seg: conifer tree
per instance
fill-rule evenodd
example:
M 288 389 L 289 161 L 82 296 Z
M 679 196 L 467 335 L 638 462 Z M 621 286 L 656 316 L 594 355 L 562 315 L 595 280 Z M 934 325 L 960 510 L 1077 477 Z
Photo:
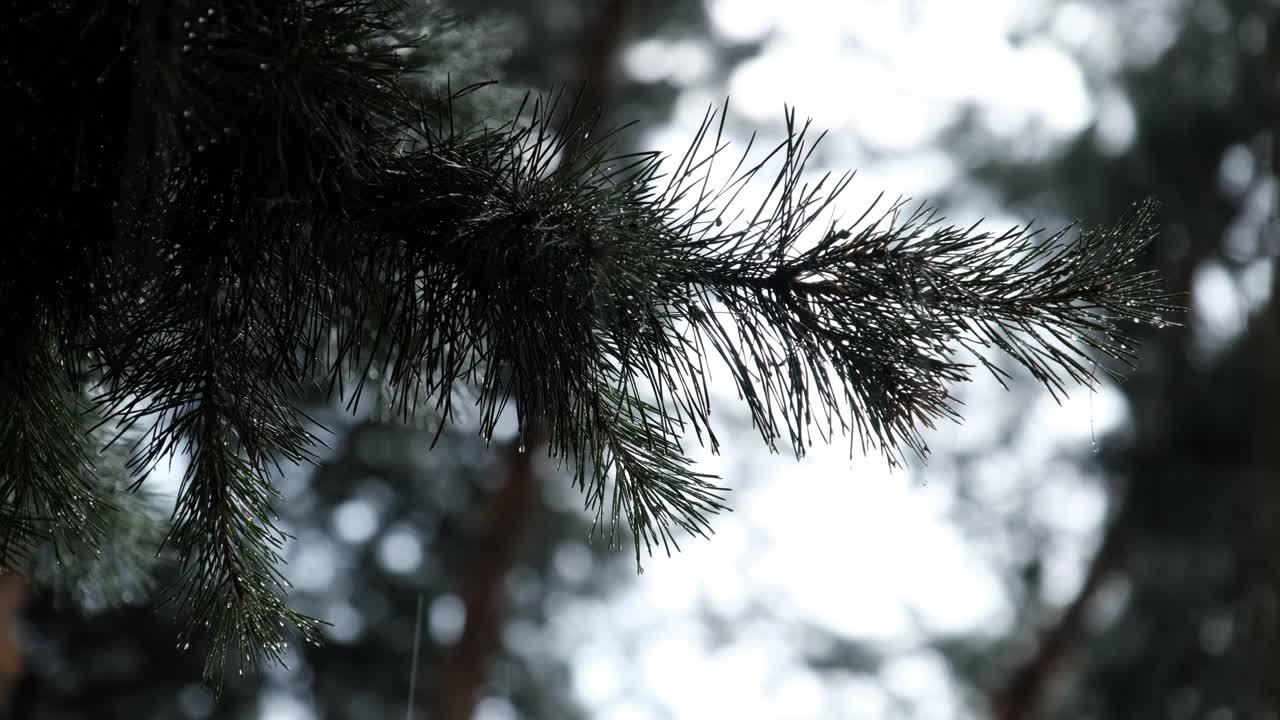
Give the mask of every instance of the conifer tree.
M 184 578 L 164 595 L 182 620 L 178 644 L 207 641 L 206 677 L 217 686 L 226 667 L 280 659 L 289 634 L 316 641 L 318 622 L 287 607 L 271 475 L 283 463 L 308 463 L 315 450 L 301 399 L 321 396 L 355 405 L 372 396 L 381 414 L 442 429 L 471 405 L 489 439 L 506 407 L 514 408 L 521 432 L 566 466 L 610 539 L 624 526 L 636 536 L 636 554 L 674 548 L 680 531 L 704 536 L 726 498 L 716 479 L 696 470 L 682 444 L 690 434 L 716 450 L 709 385 L 715 372 L 731 379 L 768 448 L 795 453 L 842 433 L 895 462 L 928 452 L 919 429 L 959 415 L 949 388 L 979 370 L 1007 373 L 987 351 L 1001 351 L 1059 396 L 1070 382 L 1091 382 L 1099 358 L 1130 362 L 1134 324 L 1159 324 L 1167 303 L 1155 276 L 1134 262 L 1151 238 L 1151 204 L 1110 227 L 1044 236 L 1028 227 L 997 233 L 947 225 L 930 209 L 878 203 L 849 223 L 834 218 L 852 175 L 812 179 L 804 172 L 819 137 L 789 111 L 786 138 L 771 148 L 734 154 L 723 138 L 723 114 L 711 110 L 682 157 L 613 153 L 612 138 L 568 98 L 530 98 L 509 118 L 474 111 L 488 87 L 432 87 L 432 38 L 420 36 L 421 10 L 388 0 L 23 1 L 0 21 L 0 36 L 12 50 L 3 60 L 4 156 L 25 175 L 4 210 L 11 244 L 0 259 L 0 566 L 30 574 L 34 557 L 92 555 L 138 506 L 132 495 L 151 468 L 180 452 L 189 459 L 163 547 L 174 553 Z M 99 471 L 103 448 L 125 448 L 130 488 Z M 754 185 L 765 199 L 749 205 L 739 199 Z

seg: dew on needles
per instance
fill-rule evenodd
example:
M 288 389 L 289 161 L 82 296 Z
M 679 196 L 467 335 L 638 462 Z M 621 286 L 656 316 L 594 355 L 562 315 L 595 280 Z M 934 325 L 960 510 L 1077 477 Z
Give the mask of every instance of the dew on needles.
M 156 201 L 127 212 L 64 207 L 66 217 L 110 217 L 95 262 L 53 269 L 13 262 L 0 271 L 5 288 L 83 287 L 72 308 L 20 291 L 0 345 L 28 354 L 29 434 L 0 423 L 0 476 L 21 442 L 42 460 L 31 491 L 48 503 L 23 510 L 37 517 L 84 518 L 51 531 L 68 548 L 76 531 L 95 522 L 78 490 L 88 459 L 86 438 L 68 430 L 88 407 L 106 423 L 150 428 L 128 444 L 133 478 L 178 451 L 189 457 L 165 546 L 181 559 L 181 579 L 164 597 L 182 623 L 178 638 L 207 638 L 206 680 L 217 687 L 236 648 L 253 648 L 248 664 L 283 649 L 276 628 L 296 627 L 306 643 L 319 644 L 317 622 L 289 610 L 277 575 L 284 534 L 275 523 L 274 469 L 314 462 L 317 448 L 297 399 L 310 390 L 345 404 L 375 396 L 401 420 L 451 419 L 457 389 L 473 395 L 486 443 L 509 405 L 539 429 L 537 447 L 569 468 L 610 547 L 629 529 L 637 563 L 656 550 L 670 552 L 684 534 L 706 536 L 727 498 L 718 478 L 700 472 L 682 445 L 686 428 L 710 437 L 709 366 L 723 366 L 767 448 L 803 455 L 818 422 L 849 429 L 868 449 L 896 462 L 927 453 L 920 427 L 960 416 L 950 388 L 985 370 L 1001 374 L 984 356 L 998 348 L 1057 397 L 1094 377 L 1086 361 L 1100 355 L 1125 365 L 1134 361 L 1130 328 L 1171 310 L 1158 278 L 1131 262 L 1152 238 L 1154 205 L 1140 205 L 1110 228 L 1048 235 L 951 227 L 929 207 L 877 201 L 852 226 L 830 227 L 851 179 L 846 173 L 807 186 L 805 161 L 819 139 L 788 110 L 784 138 L 762 155 L 726 149 L 723 111 L 709 110 L 685 157 L 612 156 L 610 135 L 581 122 L 562 124 L 563 97 L 530 97 L 516 118 L 461 124 L 447 88 L 434 104 L 397 91 L 408 66 L 383 39 L 402 23 L 393 3 L 311 0 L 279 37 L 254 1 L 220 3 L 223 35 L 196 56 L 181 32 L 129 41 L 133 54 L 158 42 L 166 82 L 146 84 L 144 103 L 162 128 L 133 166 L 117 165 L 78 180 L 107 198 L 125 198 L 122 182 L 145 178 Z M 94 394 L 83 398 L 55 377 L 53 358 L 88 370 Z M 713 183 L 710 161 L 724 154 L 740 168 L 726 183 Z M 4 522 L 2 547 L 30 547 L 34 534 Z M 737 191 L 747 183 L 774 190 L 760 205 L 744 205 Z M 59 148 L 70 134 L 61 125 L 40 136 L 39 154 Z M 58 237 L 81 235 L 45 219 L 30 226 Z M 115 148 L 120 136 L 88 137 L 85 148 Z M 129 247 L 151 247 L 160 262 L 141 262 Z M 207 152 L 212 129 L 221 127 L 220 152 Z M 130 127 L 135 118 L 121 115 L 103 127 Z M 119 22 L 111 3 L 100 23 Z

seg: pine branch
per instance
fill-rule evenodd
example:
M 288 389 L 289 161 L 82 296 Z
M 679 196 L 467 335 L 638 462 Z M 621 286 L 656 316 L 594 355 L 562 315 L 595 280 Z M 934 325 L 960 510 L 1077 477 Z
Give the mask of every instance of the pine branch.
M 288 626 L 314 640 L 318 624 L 285 607 L 271 477 L 278 463 L 307 463 L 312 449 L 299 399 L 309 387 L 354 406 L 376 388 L 381 413 L 451 422 L 464 392 L 474 398 L 482 434 L 490 439 L 507 404 L 514 401 L 522 433 L 546 432 L 548 454 L 574 466 L 575 481 L 611 538 L 625 523 L 646 551 L 675 547 L 677 529 L 703 535 L 724 501 L 712 478 L 696 472 L 680 444 L 690 433 L 717 450 L 711 424 L 710 378 L 723 362 L 768 448 L 795 451 L 840 432 L 895 461 L 927 451 L 920 429 L 959 417 L 949 388 L 979 367 L 1005 378 L 988 350 L 1001 350 L 1059 398 L 1069 382 L 1091 382 L 1095 359 L 1133 362 L 1133 324 L 1163 324 L 1170 300 L 1135 261 L 1152 236 L 1152 205 L 1111 229 L 1043 237 L 1027 228 L 999 234 L 946 226 L 927 209 L 905 213 L 901 202 L 845 226 L 828 220 L 852 176 L 808 180 L 809 127 L 788 114 L 787 138 L 760 157 L 726 158 L 722 116 L 710 112 L 683 157 L 611 154 L 611 135 L 582 122 L 561 125 L 561 98 L 528 100 L 506 125 L 463 125 L 457 105 L 479 85 L 431 97 L 414 91 L 415 38 L 398 30 L 404 6 L 370 0 L 223 0 L 202 12 L 181 3 L 171 16 L 151 4 L 23 6 L 16 22 L 0 18 L 0 38 L 19 48 L 34 26 L 48 37 L 80 37 L 83 53 L 67 63 L 46 63 L 41 52 L 14 52 L 14 84 L 0 96 L 23 120 L 4 148 L 39 175 L 5 211 L 31 247 L 0 265 L 1 340 L 23 350 L 0 379 L 0 496 L 6 554 L 30 545 L 29 527 L 68 538 L 93 496 L 75 385 L 59 385 L 58 361 L 96 381 L 101 419 L 125 434 L 144 429 L 127 466 L 139 482 L 150 468 L 178 452 L 190 456 L 167 544 L 177 551 L 184 578 L 168 595 L 184 621 L 180 644 L 210 635 L 206 677 L 217 686 L 226 662 L 280 659 Z M 90 238 L 72 263 L 63 258 L 80 237 Z M 757 205 L 744 202 L 749 187 L 767 192 Z
M 155 551 L 164 536 L 165 523 L 157 498 L 145 490 L 131 491 L 123 484 L 109 484 L 99 479 L 104 485 L 99 492 L 103 502 L 109 502 L 109 509 L 103 510 L 105 528 L 98 545 L 91 551 L 57 554 L 51 542 L 38 546 L 29 561 L 26 572 L 35 590 L 50 593 L 56 605 L 66 604 L 87 612 L 101 611 L 146 601 L 155 587 L 155 575 L 160 561 Z
M 623 522 L 631 528 L 638 542 L 634 544 L 637 568 L 641 566 L 641 544 L 649 554 L 659 544 L 668 554 L 679 547 L 674 531 L 681 528 L 691 535 L 707 537 L 711 530 L 708 517 L 727 508 L 722 502 L 723 488 L 713 485 L 714 476 L 695 472 L 669 427 L 660 425 L 665 419 L 655 407 L 619 392 L 604 389 L 595 397 L 582 426 L 595 429 L 594 446 L 584 446 L 594 453 L 588 463 L 578 463 L 574 483 L 584 492 L 588 508 L 595 509 L 597 530 L 603 527 L 607 508 L 610 545 L 617 546 L 616 532 Z
M 85 405 L 77 388 L 46 341 L 30 336 L 24 341 L 10 333 L 9 352 L 0 375 L 0 471 L 0 567 L 25 571 L 32 553 L 45 542 L 55 557 L 96 551 L 104 532 L 102 511 L 110 508 L 95 483 L 83 418 Z
M 1129 364 L 1134 358 L 1131 323 L 1165 324 L 1162 315 L 1171 309 L 1154 273 L 1137 271 L 1132 263 L 1152 237 L 1153 204 L 1144 205 L 1116 228 L 1083 233 L 1076 242 L 1065 241 L 1066 229 L 1044 239 L 1027 227 L 995 235 L 970 228 L 943 227 L 933 211 L 923 207 L 899 220 L 904 203 L 896 203 L 868 224 L 875 203 L 852 225 L 821 230 L 818 224 L 851 179 L 851 175 L 804 184 L 802 168 L 815 147 L 789 114 L 789 138 L 772 152 L 782 156 L 769 196 L 739 228 L 721 232 L 722 216 L 746 216 L 715 203 L 720 196 L 699 195 L 684 219 L 690 236 L 688 280 L 708 292 L 691 317 L 729 366 L 765 440 L 772 447 L 784 434 L 801 455 L 815 414 L 822 419 L 822 438 L 829 440 L 835 424 L 897 460 L 902 445 L 923 456 L 928 451 L 916 429 L 940 418 L 958 419 L 947 385 L 969 379 L 968 366 L 952 360 L 955 349 L 965 350 L 1002 382 L 1006 373 L 984 355 L 986 348 L 1000 349 L 1060 399 L 1066 381 L 1092 383 L 1091 352 Z M 757 164 L 729 181 L 726 190 L 754 181 L 763 166 Z M 686 192 L 693 184 L 685 181 L 676 193 Z
M 678 440 L 690 428 L 711 443 L 708 352 L 724 360 L 769 447 L 784 439 L 801 456 L 814 431 L 829 441 L 838 429 L 897 462 L 905 450 L 927 453 L 920 431 L 943 418 L 959 420 L 948 386 L 969 379 L 971 367 L 953 358 L 961 350 L 1000 379 L 1007 375 L 984 351 L 1002 350 L 1060 398 L 1068 381 L 1093 382 L 1094 353 L 1123 362 L 1133 361 L 1132 323 L 1163 324 L 1169 306 L 1154 274 L 1136 270 L 1132 261 L 1151 239 L 1152 204 L 1117 227 L 1066 240 L 1066 230 L 1045 238 L 1025 228 L 997 234 L 945 226 L 924 208 L 899 221 L 902 205 L 894 204 L 878 220 L 841 227 L 818 225 L 848 184 L 849 176 L 804 185 L 804 166 L 814 148 L 791 114 L 789 137 L 753 166 L 743 156 L 729 182 L 711 188 L 708 179 L 724 145 L 712 114 L 663 187 L 660 157 L 649 154 L 611 159 L 602 140 L 571 151 L 568 136 L 547 129 L 555 108 L 535 102 L 526 119 L 496 131 L 438 126 L 362 197 L 369 232 L 400 239 L 387 275 L 406 280 L 388 326 L 404 331 L 372 365 L 391 369 L 393 379 L 425 374 L 445 420 L 452 412 L 450 386 L 475 386 L 485 435 L 490 435 L 507 401 L 541 409 L 549 428 L 551 454 L 575 465 L 590 508 L 603 511 L 606 481 L 615 483 L 612 522 L 625 521 L 646 546 L 668 543 L 673 527 L 696 530 L 721 504 L 710 481 L 689 471 Z M 779 165 L 762 206 L 743 209 L 734 204 L 743 187 L 760 182 L 770 160 Z
M 166 545 L 176 550 L 183 579 L 166 594 L 184 622 L 178 642 L 185 650 L 198 633 L 207 633 L 211 643 L 204 669 L 206 680 L 219 690 L 227 662 L 254 665 L 262 658 L 282 661 L 287 633 L 297 632 L 304 640 L 317 641 L 318 622 L 286 608 L 282 599 L 289 585 L 281 573 L 279 552 L 286 537 L 275 525 L 272 504 L 280 499 L 270 480 L 282 461 L 295 464 L 309 461 L 312 440 L 295 405 L 297 389 L 287 378 L 297 366 L 289 355 L 279 356 L 275 325 L 269 321 L 273 299 L 265 276 L 251 274 L 247 269 L 272 266 L 251 247 L 238 255 L 177 252 L 174 266 L 156 296 L 162 301 L 141 303 L 136 314 L 120 319 L 126 335 L 140 339 L 130 355 L 113 357 L 114 364 L 102 368 L 104 390 L 98 399 L 104 414 L 129 428 L 145 420 L 152 424 L 127 466 L 139 478 L 178 451 L 189 457 Z M 168 304 L 167 300 L 180 292 L 191 292 L 197 278 L 206 291 L 193 297 L 203 303 Z

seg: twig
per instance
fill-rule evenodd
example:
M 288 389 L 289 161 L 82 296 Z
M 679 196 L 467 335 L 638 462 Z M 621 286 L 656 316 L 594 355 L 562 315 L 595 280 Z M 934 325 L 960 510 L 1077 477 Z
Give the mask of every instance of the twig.
M 406 715 L 406 720 L 413 720 L 414 703 L 416 698 L 416 683 L 418 672 L 418 663 L 420 651 L 421 633 L 421 622 L 423 611 L 424 599 L 423 595 L 419 593 L 416 606 L 413 645 L 410 673 L 410 682 Z

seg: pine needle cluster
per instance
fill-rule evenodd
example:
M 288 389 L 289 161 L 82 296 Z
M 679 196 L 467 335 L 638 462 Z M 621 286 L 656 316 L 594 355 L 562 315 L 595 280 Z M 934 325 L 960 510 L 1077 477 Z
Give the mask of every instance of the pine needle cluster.
M 316 446 L 302 398 L 321 396 L 353 405 L 372 391 L 384 414 L 447 425 L 466 402 L 478 410 L 482 435 L 491 438 L 506 407 L 515 409 L 522 432 L 567 465 L 607 534 L 627 526 L 636 537 L 636 555 L 675 546 L 679 529 L 702 536 L 725 499 L 714 478 L 697 471 L 681 443 L 692 434 L 715 450 L 709 384 L 715 371 L 729 374 L 766 445 L 800 454 L 814 441 L 844 433 L 895 461 L 927 451 L 920 429 L 958 416 L 950 388 L 981 368 L 1006 376 L 987 351 L 1000 350 L 1057 394 L 1070 382 L 1091 382 L 1098 357 L 1132 362 L 1134 324 L 1160 322 L 1169 305 L 1158 280 L 1135 262 L 1154 232 L 1150 204 L 1113 228 L 1043 237 L 1027 228 L 997 234 L 946 225 L 933 212 L 893 203 L 845 224 L 831 218 L 851 175 L 807 181 L 806 165 L 818 140 L 790 114 L 786 139 L 762 153 L 728 154 L 721 114 L 709 113 L 684 157 L 613 153 L 611 135 L 565 116 L 563 103 L 531 99 L 506 121 L 463 123 L 460 105 L 483 88 L 433 92 L 419 82 L 432 55 L 401 4 L 378 0 L 28 1 L 2 19 L 4 105 L 16 120 L 4 137 L 6 158 L 28 175 L 2 212 L 11 242 L 0 260 L 0 565 L 21 570 L 42 543 L 66 552 L 94 552 L 109 525 L 93 456 L 117 437 L 129 438 L 127 468 L 136 483 L 177 453 L 188 459 L 168 537 L 184 578 L 166 594 L 183 622 L 178 643 L 208 642 L 206 676 L 218 685 L 227 665 L 282 658 L 290 634 L 318 640 L 318 621 L 288 609 L 272 478 L 283 464 L 310 463 Z M 41 51 L 59 37 L 71 46 L 60 58 Z M 761 202 L 742 202 L 747 187 L 764 194 Z

